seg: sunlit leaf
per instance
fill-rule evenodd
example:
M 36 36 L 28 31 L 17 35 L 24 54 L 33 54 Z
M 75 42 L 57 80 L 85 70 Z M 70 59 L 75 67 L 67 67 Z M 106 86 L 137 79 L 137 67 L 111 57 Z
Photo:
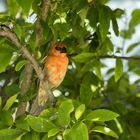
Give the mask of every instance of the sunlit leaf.
M 80 124 L 76 124 L 75 127 L 74 125 L 72 129 L 67 129 L 65 130 L 63 136 L 64 134 L 64 140 L 88 140 L 89 139 L 87 126 L 82 122 L 78 123 Z
M 93 59 L 91 58 L 95 55 L 94 54 L 89 52 L 88 53 L 84 52 L 86 53 L 82 53 L 78 55 L 73 58 L 75 61 L 83 63 L 81 62 L 85 62 L 91 59 Z
M 104 122 L 105 121 L 109 121 L 114 119 L 119 116 L 118 114 L 109 110 L 105 109 L 97 109 L 93 111 L 88 112 L 90 113 L 86 115 L 85 118 L 86 120 L 95 121 L 100 121 Z
M 15 17 L 19 10 L 19 6 L 17 2 L 17 0 L 7 0 L 8 8 L 10 12 L 10 14 L 14 17 Z M 14 7 L 14 8 L 13 9 L 13 7 Z
M 62 102 L 59 108 L 58 113 L 58 120 L 61 125 L 68 125 L 70 122 L 70 115 L 72 111 L 73 113 L 74 108 L 73 104 L 71 100 L 67 100 L 63 102 Z
M 58 133 L 59 133 L 60 129 L 58 128 L 53 128 L 55 129 L 51 129 L 48 133 L 48 138 L 54 136 Z
M 39 132 L 47 132 L 52 129 L 56 128 L 56 127 L 52 122 L 48 121 L 45 119 L 39 117 L 31 116 L 30 115 L 27 117 L 27 121 L 28 123 L 34 131 Z
M 79 106 L 78 107 L 75 111 L 75 117 L 77 121 L 80 117 L 81 117 L 85 110 L 85 106 L 86 105 L 82 104 Z
M 16 94 L 14 95 L 8 99 L 4 107 L 3 106 L 3 110 L 7 110 L 12 106 L 16 99 L 18 95 L 19 94 Z
M 119 80 L 123 73 L 123 64 L 121 60 L 120 59 L 116 59 L 116 63 L 115 72 L 115 81 L 117 82 Z
M 91 131 L 96 132 L 103 133 L 103 134 L 111 136 L 115 138 L 118 138 L 118 136 L 114 131 L 107 127 L 103 126 L 98 126 L 94 127 Z
M 23 11 L 25 14 L 26 15 L 28 15 L 29 12 L 32 4 L 34 0 L 29 0 L 31 1 L 25 0 L 16 0 L 20 6 L 21 6 Z
M 28 62 L 25 60 L 21 60 L 23 61 L 18 62 L 15 68 L 16 71 L 22 70 L 20 69 Z
M 132 29 L 133 28 L 137 25 L 140 24 L 140 18 L 138 18 L 140 15 L 140 9 L 135 9 L 132 13 L 132 17 L 130 22 L 129 25 Z

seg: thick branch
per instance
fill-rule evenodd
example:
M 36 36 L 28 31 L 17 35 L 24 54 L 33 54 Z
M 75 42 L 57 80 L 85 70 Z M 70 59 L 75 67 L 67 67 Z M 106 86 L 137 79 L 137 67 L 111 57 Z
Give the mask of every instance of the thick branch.
M 24 75 L 23 80 L 21 85 L 20 96 L 21 98 L 26 94 L 29 89 L 31 85 L 32 79 L 31 81 L 32 77 L 33 68 L 30 63 L 27 63 L 25 66 L 24 71 Z M 16 116 L 17 117 L 25 113 L 27 104 L 28 103 L 21 100 L 19 104 L 17 109 Z
M 35 46 L 38 48 L 40 44 L 43 37 L 43 30 L 41 24 L 41 20 L 46 21 L 47 19 L 50 6 L 50 0 L 43 0 L 42 3 L 41 7 L 40 8 L 40 16 L 39 14 L 35 23 L 35 36 L 36 34 Z M 37 97 L 39 96 L 37 96 L 34 102 L 31 107 L 30 114 L 35 115 L 41 114 L 39 113 L 46 107 L 45 105 L 41 106 L 38 105 L 39 98 Z M 54 98 L 50 90 L 48 82 L 46 78 L 46 76 L 44 80 L 40 80 L 40 83 L 44 83 L 42 84 L 42 88 L 48 97 L 48 98 L 51 103 L 54 99 Z
M 36 38 L 35 43 L 36 47 L 39 47 L 39 45 L 43 37 L 43 30 L 41 24 L 41 20 L 46 21 L 46 19 L 47 19 L 50 6 L 50 0 L 43 0 L 40 10 L 40 13 L 37 17 L 37 19 L 35 23 L 35 28 Z
M 36 59 L 31 54 L 27 48 L 21 44 L 18 38 L 14 32 L 8 27 L 4 25 L 1 25 L 0 28 L 0 36 L 2 36 L 6 37 L 10 40 L 11 40 L 14 45 L 19 49 L 24 57 L 31 63 L 37 74 L 37 75 L 41 81 L 44 77 L 44 76 L 43 72 Z
M 44 86 L 43 89 L 45 89 L 47 95 L 47 91 L 49 91 L 49 87 L 46 75 L 39 65 L 35 58 L 31 54 L 25 46 L 21 44 L 18 38 L 14 32 L 11 29 L 4 25 L 1 25 L 0 28 L 0 36 L 2 36 L 6 37 L 10 40 L 11 40 L 14 45 L 20 50 L 22 54 L 32 65 L 36 72 L 38 77 L 40 80 L 40 82 L 44 82 Z M 40 22 L 42 20 L 44 20 L 44 22 L 47 18 L 50 5 L 50 0 L 43 0 L 41 7 L 40 12 L 41 13 L 36 22 L 36 30 L 35 28 L 36 36 L 36 48 L 39 45 L 41 40 L 43 36 L 42 35 L 42 28 Z M 32 105 L 30 113 L 33 115 L 37 115 L 43 110 L 45 106 L 39 106 L 38 104 L 38 100 L 36 96 L 36 99 L 33 105 Z M 23 103 L 19 109 L 20 114 L 24 112 L 25 112 L 25 110 L 26 102 L 25 104 Z M 48 95 L 48 99 L 51 100 L 53 99 L 52 94 L 50 95 Z M 23 111 L 22 109 L 23 106 Z M 24 88 L 24 85 L 23 86 Z M 17 115 L 18 117 L 18 114 Z

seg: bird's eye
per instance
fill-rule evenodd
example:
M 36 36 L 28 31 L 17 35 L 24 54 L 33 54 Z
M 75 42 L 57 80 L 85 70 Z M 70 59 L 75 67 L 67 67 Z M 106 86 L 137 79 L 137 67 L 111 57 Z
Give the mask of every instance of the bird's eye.
M 60 51 L 62 53 L 66 53 L 67 51 L 65 47 L 62 47 Z

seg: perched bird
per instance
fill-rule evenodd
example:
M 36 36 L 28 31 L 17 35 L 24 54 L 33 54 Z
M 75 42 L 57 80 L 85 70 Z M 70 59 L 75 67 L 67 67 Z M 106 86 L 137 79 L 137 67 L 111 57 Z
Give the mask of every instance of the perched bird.
M 47 79 L 49 87 L 51 90 L 58 87 L 60 85 L 64 78 L 67 70 L 68 64 L 69 59 L 68 61 L 66 46 L 62 43 L 58 42 L 54 44 L 50 50 L 50 51 L 48 55 L 45 60 L 44 66 L 44 70 L 47 76 Z M 44 83 L 41 83 L 40 81 L 39 90 L 38 97 L 38 101 L 39 105 L 44 105 L 47 100 L 48 96 L 43 90 L 42 88 Z

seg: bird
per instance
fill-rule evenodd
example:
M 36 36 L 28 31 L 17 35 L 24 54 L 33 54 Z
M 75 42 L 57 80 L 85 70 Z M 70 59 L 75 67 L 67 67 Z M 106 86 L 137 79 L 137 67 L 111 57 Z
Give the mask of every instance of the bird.
M 45 59 L 44 63 L 44 67 L 43 71 L 46 73 L 48 85 L 50 90 L 56 89 L 62 82 L 66 74 L 68 66 L 69 60 L 67 53 L 67 48 L 65 44 L 61 42 L 56 42 L 51 48 L 49 52 L 47 57 Z M 47 91 L 44 92 L 42 87 L 44 86 L 42 85 L 47 83 L 40 82 L 39 86 L 38 99 L 38 104 L 41 106 L 43 106 L 46 102 L 48 99 L 49 92 L 48 94 Z

